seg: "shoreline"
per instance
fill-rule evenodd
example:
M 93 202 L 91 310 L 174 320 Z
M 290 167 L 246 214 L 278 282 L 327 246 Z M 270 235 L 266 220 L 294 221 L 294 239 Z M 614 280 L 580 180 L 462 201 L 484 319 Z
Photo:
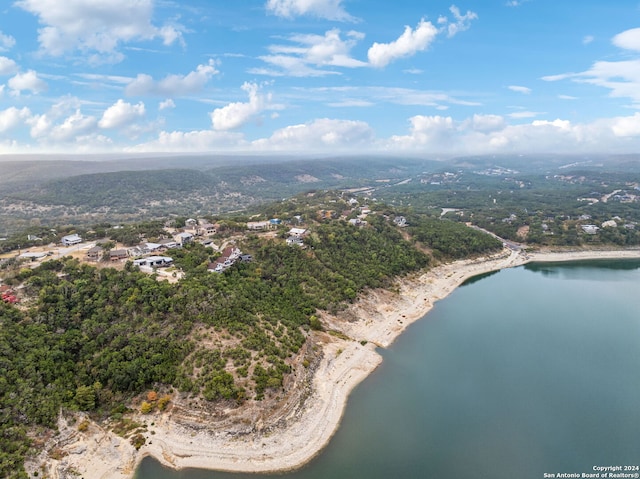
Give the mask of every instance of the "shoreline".
M 313 373 L 311 393 L 306 399 L 299 414 L 289 414 L 266 432 L 234 436 L 225 431 L 206 428 L 201 422 L 189 428 L 171 419 L 171 412 L 137 416 L 136 420 L 151 423 L 147 443 L 137 451 L 124 439 L 93 424 L 86 433 L 80 433 L 61 417 L 60 428 L 66 456 L 58 461 L 48 460 L 52 478 L 61 477 L 61 470 L 75 470 L 81 477 L 101 479 L 132 479 L 143 458 L 151 456 L 165 466 L 175 469 L 195 468 L 233 472 L 266 473 L 281 472 L 301 468 L 321 452 L 339 427 L 351 391 L 382 363 L 382 356 L 375 350 L 379 347 L 386 348 L 412 323 L 424 317 L 438 300 L 443 299 L 469 278 L 491 272 L 532 263 L 609 259 L 640 259 L 640 249 L 551 251 L 527 252 L 520 250 L 505 250 L 497 255 L 443 264 L 401 282 L 397 291 L 373 291 L 350 307 L 340 319 L 324 314 L 321 318 L 327 329 L 336 329 L 348 336 L 349 340 L 332 337 L 323 341 L 323 355 L 317 370 Z

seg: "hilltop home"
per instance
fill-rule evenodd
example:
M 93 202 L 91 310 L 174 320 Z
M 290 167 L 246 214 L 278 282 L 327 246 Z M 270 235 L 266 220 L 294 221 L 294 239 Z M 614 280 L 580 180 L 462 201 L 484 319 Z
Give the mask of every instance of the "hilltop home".
M 171 265 L 173 262 L 173 258 L 169 257 L 161 256 L 148 256 L 150 257 L 133 260 L 133 265 L 140 267 L 152 268 L 165 267 Z
M 174 239 L 179 245 L 183 246 L 192 242 L 194 238 L 194 235 L 190 233 L 186 232 L 182 232 L 175 235 Z
M 247 222 L 247 229 L 253 231 L 259 231 L 271 229 L 272 225 L 269 221 L 254 221 L 250 222 Z
M 65 246 L 70 246 L 81 243 L 82 242 L 82 238 L 77 234 L 70 234 L 72 235 L 67 235 L 63 237 L 62 236 L 61 243 Z

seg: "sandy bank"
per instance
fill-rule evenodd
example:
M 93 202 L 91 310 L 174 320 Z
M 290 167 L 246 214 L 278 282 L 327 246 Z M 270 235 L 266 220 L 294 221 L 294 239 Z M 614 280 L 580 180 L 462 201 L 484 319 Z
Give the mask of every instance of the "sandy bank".
M 297 468 L 309 461 L 326 445 L 338 427 L 350 391 L 379 365 L 382 357 L 375 351 L 376 346 L 387 347 L 410 324 L 424 316 L 437 301 L 445 297 L 470 277 L 531 262 L 550 262 L 589 259 L 625 258 L 640 259 L 640 249 L 633 250 L 550 252 L 529 253 L 506 250 L 495 256 L 449 263 L 403 281 L 396 292 L 374 291 L 337 318 L 326 316 L 322 318 L 328 328 L 341 331 L 351 339 L 332 338 L 323 342 L 323 356 L 313 377 L 309 395 L 299 410 L 279 419 L 277 424 L 253 434 L 238 435 L 201 424 L 191 427 L 174 421 L 170 413 L 141 416 L 137 418 L 150 424 L 146 444 L 138 452 L 126 441 L 93 425 L 87 433 L 79 433 L 75 427 L 62 422 L 59 447 L 67 454 L 57 461 L 48 460 L 52 477 L 62 477 L 62 471 L 74 470 L 86 479 L 131 478 L 143 457 L 152 456 L 167 466 L 180 469 L 189 467 L 242 472 L 271 472 Z

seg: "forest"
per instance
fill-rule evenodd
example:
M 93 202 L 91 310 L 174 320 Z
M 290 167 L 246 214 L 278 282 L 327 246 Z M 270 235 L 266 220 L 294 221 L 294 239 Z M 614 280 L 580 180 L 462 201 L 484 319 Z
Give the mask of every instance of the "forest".
M 500 250 L 501 242 L 458 223 L 443 220 L 427 229 L 443 229 L 438 237 L 420 236 L 419 245 L 384 214 L 371 214 L 365 227 L 354 226 L 343 220 L 310 222 L 310 233 L 302 247 L 287 246 L 279 235 L 274 238 L 253 234 L 245 235 L 239 246 L 255 259 L 249 263 L 239 263 L 223 274 L 207 272 L 207 264 L 220 254 L 199 243 L 167 252 L 186 276 L 174 285 L 141 272 L 129 262 L 121 270 L 90 265 L 70 257 L 52 259 L 33 269 L 18 265 L 2 266 L 4 283 L 19 288 L 23 301 L 19 306 L 0 303 L 0 443 L 0 477 L 26 478 L 22 465 L 25 457 L 43 445 L 37 439 L 54 429 L 59 410 L 84 411 L 97 420 L 119 417 L 129 411 L 133 400 L 152 390 L 167 398 L 172 394 L 185 394 L 211 401 L 260 401 L 265 395 L 281 390 L 292 363 L 312 330 L 323 328 L 317 317 L 319 311 L 337 313 L 369 288 L 390 288 L 398 277 L 429 267 L 436 260 Z M 282 204 L 281 212 L 297 210 L 302 197 Z M 154 232 L 155 222 L 123 229 Z M 466 245 L 459 249 L 449 247 L 451 235 Z M 415 224 L 415 235 L 420 235 L 424 225 Z M 433 254 L 422 252 L 426 246 Z

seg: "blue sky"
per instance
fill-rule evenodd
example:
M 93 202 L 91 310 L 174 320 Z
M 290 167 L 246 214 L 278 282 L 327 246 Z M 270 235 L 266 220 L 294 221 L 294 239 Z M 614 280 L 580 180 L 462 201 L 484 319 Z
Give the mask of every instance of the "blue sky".
M 640 151 L 640 1 L 483 0 L 479 1 L 282 0 L 5 0 L 0 8 L 0 153 L 94 153 L 173 152 L 333 154 L 366 153 L 417 155 L 434 158 L 454 155 L 504 153 L 623 153 Z

